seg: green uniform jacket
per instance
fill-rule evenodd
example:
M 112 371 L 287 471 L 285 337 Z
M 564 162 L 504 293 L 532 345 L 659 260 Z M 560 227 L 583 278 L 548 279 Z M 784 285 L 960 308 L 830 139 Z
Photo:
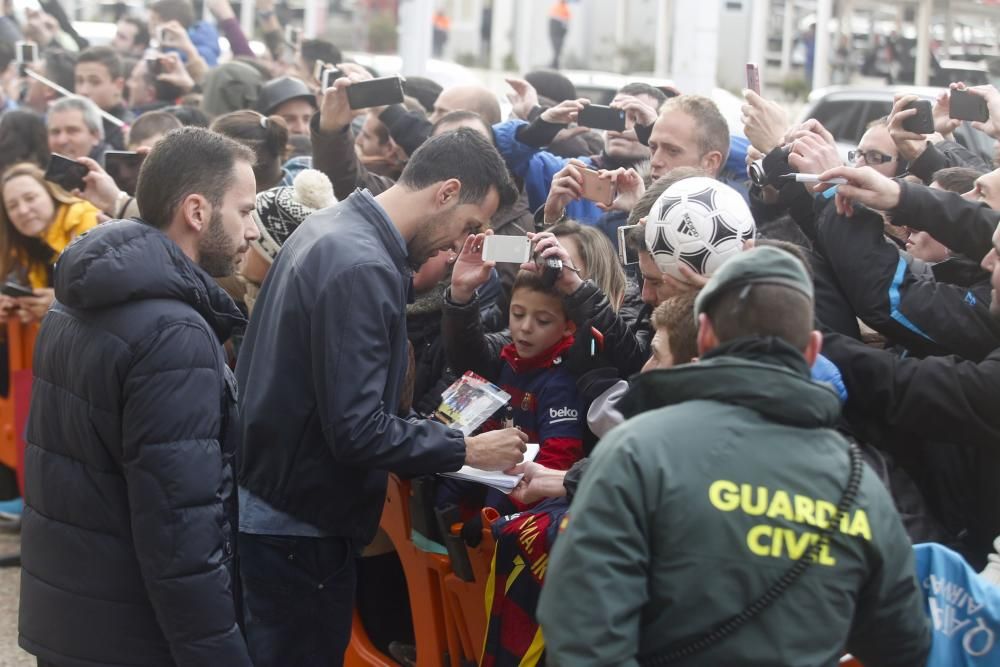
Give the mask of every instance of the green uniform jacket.
M 547 665 L 559 667 L 638 665 L 638 658 L 658 653 L 674 643 L 698 637 L 739 612 L 776 582 L 804 551 L 839 502 L 850 474 L 848 443 L 832 429 L 841 408 L 831 388 L 811 381 L 803 357 L 783 342 L 771 341 L 728 344 L 698 363 L 639 375 L 621 404 L 628 421 L 611 431 L 600 443 L 572 505 L 568 524 L 554 547 L 538 612 L 547 646 Z M 924 665 L 931 637 L 914 571 L 913 552 L 890 496 L 867 465 L 856 502 L 813 565 L 774 604 L 730 637 L 677 665 L 833 666 L 846 650 L 870 667 Z

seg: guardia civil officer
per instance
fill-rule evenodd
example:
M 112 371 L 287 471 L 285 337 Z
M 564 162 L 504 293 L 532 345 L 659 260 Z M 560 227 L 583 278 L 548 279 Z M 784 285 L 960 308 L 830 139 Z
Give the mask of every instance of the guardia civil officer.
M 565 532 L 556 543 L 538 611 L 547 645 L 547 663 L 556 666 L 659 665 L 833 665 L 848 650 L 869 666 L 923 665 L 931 642 L 909 543 L 887 490 L 834 428 L 840 409 L 835 391 L 810 379 L 809 369 L 823 342 L 813 325 L 813 285 L 799 260 L 783 250 L 762 246 L 731 259 L 714 275 L 695 302 L 700 362 L 639 375 L 619 405 L 628 420 L 604 437 L 577 494 Z

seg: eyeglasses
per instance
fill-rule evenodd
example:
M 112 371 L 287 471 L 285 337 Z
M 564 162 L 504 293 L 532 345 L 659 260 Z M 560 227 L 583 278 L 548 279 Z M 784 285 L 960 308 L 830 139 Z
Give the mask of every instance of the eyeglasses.
M 857 150 L 853 150 L 848 152 L 848 160 L 853 163 L 858 162 L 862 157 L 868 165 L 876 165 L 891 162 L 896 159 L 891 156 L 876 150 L 869 150 L 865 151 Z

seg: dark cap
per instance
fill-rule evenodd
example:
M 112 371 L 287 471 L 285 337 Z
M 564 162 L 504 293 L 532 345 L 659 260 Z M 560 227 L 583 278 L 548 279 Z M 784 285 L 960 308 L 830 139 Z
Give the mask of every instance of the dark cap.
M 813 282 L 801 261 L 789 252 L 775 247 L 763 246 L 738 253 L 723 264 L 712 276 L 696 298 L 694 311 L 695 317 L 706 311 L 712 301 L 721 294 L 735 288 L 749 285 L 760 284 L 781 285 L 800 292 L 813 301 L 814 296 Z
M 268 82 L 261 88 L 256 109 L 264 115 L 271 115 L 280 106 L 286 102 L 297 99 L 307 100 L 316 109 L 317 103 L 316 97 L 302 80 L 291 77 L 282 77 Z

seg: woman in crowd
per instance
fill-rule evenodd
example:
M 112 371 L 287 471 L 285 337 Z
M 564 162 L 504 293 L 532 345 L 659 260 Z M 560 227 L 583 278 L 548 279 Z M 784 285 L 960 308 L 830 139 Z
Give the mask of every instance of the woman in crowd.
M 569 254 L 574 267 L 578 269 L 583 280 L 591 280 L 608 298 L 612 308 L 617 312 L 624 300 L 626 288 L 626 278 L 618 257 L 606 236 L 598 228 L 582 225 L 574 221 L 567 221 L 551 227 L 547 230 L 556 237 Z
M 257 188 L 257 192 L 262 192 L 280 184 L 284 177 L 283 165 L 285 160 L 289 138 L 288 128 L 284 120 L 278 116 L 264 116 L 256 111 L 242 110 L 226 114 L 217 118 L 209 128 L 252 148 L 258 160 L 254 166 Z
M 61 188 L 45 180 L 42 169 L 32 163 L 20 163 L 9 168 L 0 178 L 0 271 L 5 282 L 14 282 L 31 290 L 35 295 L 19 297 L 0 296 L 0 320 L 4 320 L 16 309 L 23 321 L 41 320 L 53 301 L 52 270 L 57 257 L 76 236 L 98 225 L 99 211 L 92 204 L 74 197 Z

